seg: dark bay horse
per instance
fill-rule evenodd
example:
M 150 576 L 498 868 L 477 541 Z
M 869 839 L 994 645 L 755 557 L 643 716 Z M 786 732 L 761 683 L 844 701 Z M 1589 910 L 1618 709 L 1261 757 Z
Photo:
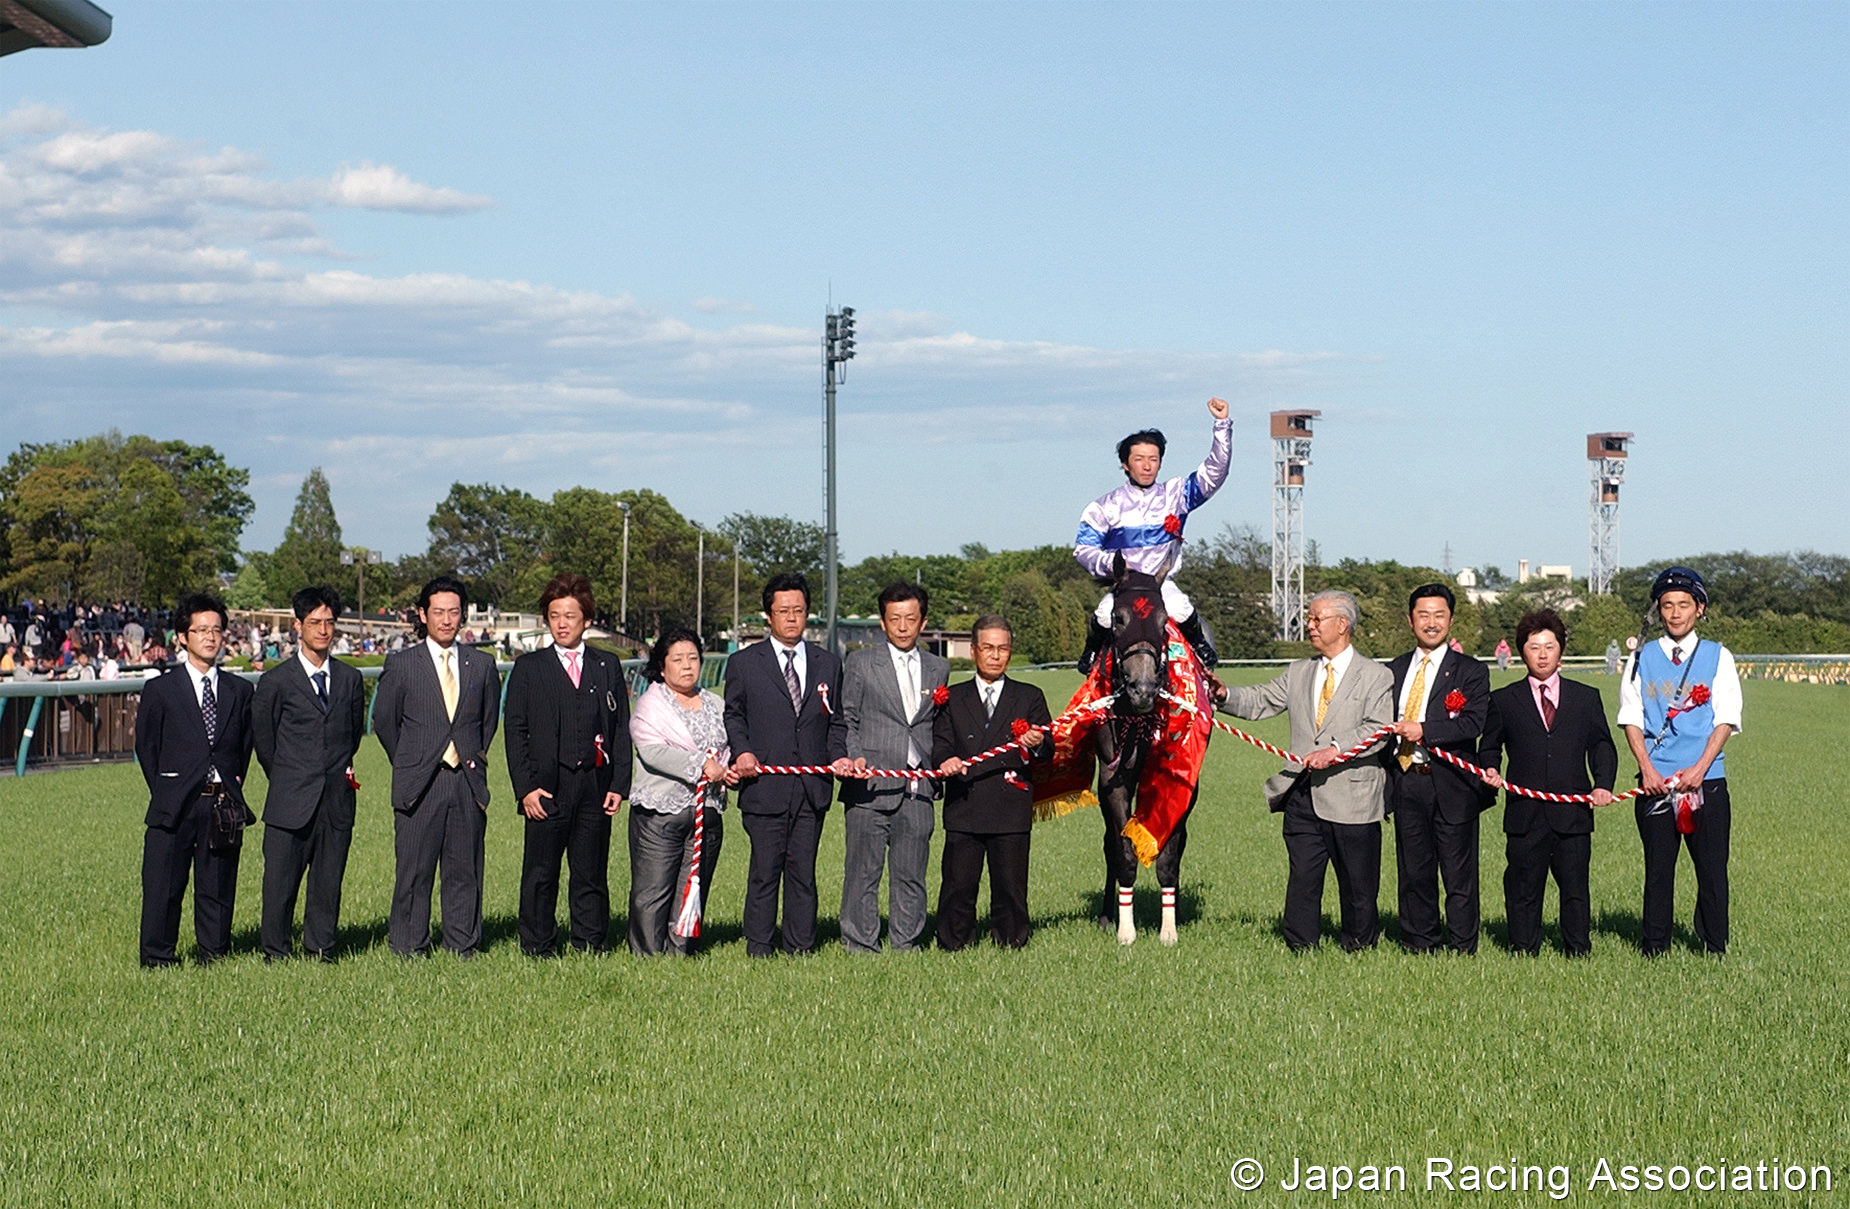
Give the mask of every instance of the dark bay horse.
M 1133 842 L 1122 834 L 1134 811 L 1139 784 L 1155 738 L 1164 724 L 1163 693 L 1169 685 L 1167 615 L 1160 590 L 1174 560 L 1166 560 L 1156 575 L 1126 569 L 1121 556 L 1114 561 L 1109 688 L 1114 697 L 1110 712 L 1094 730 L 1100 768 L 1097 795 L 1105 824 L 1104 847 L 1106 878 L 1099 925 L 1115 929 L 1119 944 L 1130 945 L 1136 940 L 1132 903 L 1139 864 Z M 1162 891 L 1161 942 L 1169 946 L 1177 942 L 1175 905 L 1181 859 L 1186 843 L 1186 814 L 1165 840 L 1152 866 Z

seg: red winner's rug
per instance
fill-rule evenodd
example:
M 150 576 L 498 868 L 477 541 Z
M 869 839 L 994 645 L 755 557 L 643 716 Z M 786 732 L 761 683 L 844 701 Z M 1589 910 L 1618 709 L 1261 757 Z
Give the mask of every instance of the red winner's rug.
M 1135 811 L 1122 833 L 1133 842 L 1139 861 L 1148 867 L 1188 810 L 1196 788 L 1212 728 L 1212 706 L 1204 670 L 1172 619 L 1167 625 L 1168 649 L 1166 662 L 1169 696 L 1160 702 L 1155 716 L 1159 722 L 1139 782 Z M 1034 776 L 1036 821 L 1042 821 L 1099 804 L 1093 788 L 1096 762 L 1093 729 L 1110 718 L 1109 709 L 1086 709 L 1109 695 L 1112 655 L 1106 651 L 1053 727 L 1055 753 L 1052 761 L 1037 768 Z

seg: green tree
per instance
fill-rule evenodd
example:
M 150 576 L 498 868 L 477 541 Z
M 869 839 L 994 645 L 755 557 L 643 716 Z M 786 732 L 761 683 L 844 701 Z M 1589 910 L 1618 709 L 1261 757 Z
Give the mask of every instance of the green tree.
M 267 583 L 262 571 L 254 561 L 247 561 L 236 577 L 225 595 L 226 604 L 235 609 L 255 609 L 267 607 L 272 604 Z
M 628 617 L 621 620 L 622 632 L 640 640 L 659 633 L 666 623 L 694 624 L 695 618 L 695 570 L 698 536 L 694 527 L 660 494 L 645 489 L 615 494 L 573 487 L 554 494 L 549 511 L 547 560 L 556 570 L 581 572 L 591 579 L 600 611 L 614 619 L 619 612 L 623 567 L 622 539 L 624 524 L 622 504 L 630 504 L 630 547 L 628 565 Z M 717 599 L 708 611 L 709 632 L 720 622 Z M 726 624 L 730 622 L 730 601 L 723 610 Z
M 780 571 L 803 573 L 808 579 L 814 592 L 819 593 L 826 582 L 827 533 L 822 526 L 781 516 L 766 516 L 748 513 L 734 513 L 721 520 L 715 529 L 730 543 L 736 543 L 742 561 L 758 580 Z
M 1177 579 L 1213 633 L 1218 653 L 1225 659 L 1272 658 L 1276 625 L 1270 606 L 1270 545 L 1251 526 L 1227 527 L 1203 546 L 1190 548 Z
M 455 483 L 428 519 L 430 559 L 451 568 L 468 583 L 476 599 L 510 610 L 532 609 L 551 573 L 544 558 L 549 506 L 524 491 L 504 486 Z
M 341 566 L 343 547 L 341 529 L 332 504 L 328 481 L 320 468 L 315 466 L 305 477 L 282 541 L 273 554 L 267 576 L 269 586 L 279 599 L 286 599 L 302 588 L 313 585 L 336 587 L 355 576 L 351 569 Z
M 254 506 L 247 493 L 248 471 L 232 467 L 211 447 L 111 432 L 70 442 L 21 445 L 0 469 L 0 513 L 8 522 L 0 584 L 58 599 L 124 599 L 148 602 L 169 599 L 237 567 L 238 540 Z

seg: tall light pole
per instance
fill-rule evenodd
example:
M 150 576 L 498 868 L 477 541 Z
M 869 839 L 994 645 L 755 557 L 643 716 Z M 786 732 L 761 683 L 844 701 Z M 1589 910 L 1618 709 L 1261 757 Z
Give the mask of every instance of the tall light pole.
M 704 529 L 696 525 L 697 535 L 696 606 L 696 622 L 695 631 L 696 635 L 703 635 L 704 631 L 704 544 L 705 536 Z
M 733 542 L 733 605 L 732 642 L 735 648 L 739 640 L 740 619 L 740 560 L 739 545 L 735 535 Z
M 341 565 L 353 565 L 357 567 L 357 594 L 356 613 L 362 629 L 362 635 L 366 632 L 364 617 L 364 591 L 365 569 L 367 565 L 380 565 L 383 560 L 382 552 L 361 547 L 352 547 L 341 551 L 340 559 Z
M 836 407 L 837 364 L 843 365 L 854 356 L 854 309 L 842 306 L 839 311 L 827 311 L 824 344 L 825 390 L 825 471 L 827 590 L 826 596 L 827 626 L 826 648 L 839 655 L 837 638 L 838 592 L 837 476 Z M 845 381 L 845 368 L 840 375 Z
M 619 636 L 627 636 L 627 592 L 631 506 L 628 502 L 619 502 L 623 515 L 622 562 L 620 604 L 620 613 L 618 623 Z

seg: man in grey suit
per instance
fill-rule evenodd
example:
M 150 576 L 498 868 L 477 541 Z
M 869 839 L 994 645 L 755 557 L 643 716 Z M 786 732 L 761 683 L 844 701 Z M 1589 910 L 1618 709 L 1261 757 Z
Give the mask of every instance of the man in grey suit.
M 840 919 L 843 943 L 848 952 L 877 953 L 880 949 L 879 886 L 884 865 L 889 874 L 889 939 L 894 952 L 917 949 L 924 938 L 927 910 L 926 877 L 938 787 L 934 779 L 866 778 L 844 779 L 839 797 L 844 807 L 846 853 Z M 888 586 L 877 599 L 886 643 L 849 653 L 844 661 L 842 688 L 842 727 L 833 757 L 850 759 L 857 775 L 868 769 L 928 769 L 933 746 L 934 690 L 948 684 L 948 660 L 918 648 L 930 596 L 920 584 L 900 582 Z
M 1385 772 L 1374 755 L 1380 742 L 1346 763 L 1336 764 L 1336 757 L 1393 720 L 1393 679 L 1387 668 L 1357 652 L 1350 642 L 1360 618 L 1356 600 L 1346 592 L 1324 591 L 1313 596 L 1306 611 L 1310 638 L 1320 657 L 1293 661 L 1281 676 L 1264 685 L 1228 688 L 1220 710 L 1241 718 L 1260 719 L 1290 711 L 1292 751 L 1306 755 L 1302 769 L 1290 764 L 1267 781 L 1264 792 L 1272 810 L 1283 814 L 1283 834 L 1290 862 L 1282 924 L 1285 941 L 1296 952 L 1319 944 L 1325 868 L 1334 863 L 1340 897 L 1341 947 L 1347 952 L 1374 946 L 1379 936 L 1378 901 Z
M 480 948 L 482 925 L 482 881 L 488 788 L 486 754 L 498 726 L 499 676 L 492 656 L 456 642 L 467 599 L 466 587 L 451 576 L 440 576 L 423 586 L 417 604 L 424 640 L 387 657 L 374 700 L 374 727 L 393 766 L 391 798 L 395 814 L 396 875 L 387 936 L 393 952 L 407 956 L 429 953 L 432 887 L 439 865 L 442 871 L 442 946 L 467 958 Z
M 264 809 L 261 941 L 267 962 L 291 956 L 295 904 L 307 872 L 303 943 L 309 955 L 327 963 L 333 960 L 343 881 L 357 809 L 352 763 L 365 729 L 363 680 L 358 670 L 329 656 L 341 603 L 333 589 L 309 586 L 292 597 L 298 653 L 264 673 L 256 688 L 253 710 L 254 751 L 270 779 Z

